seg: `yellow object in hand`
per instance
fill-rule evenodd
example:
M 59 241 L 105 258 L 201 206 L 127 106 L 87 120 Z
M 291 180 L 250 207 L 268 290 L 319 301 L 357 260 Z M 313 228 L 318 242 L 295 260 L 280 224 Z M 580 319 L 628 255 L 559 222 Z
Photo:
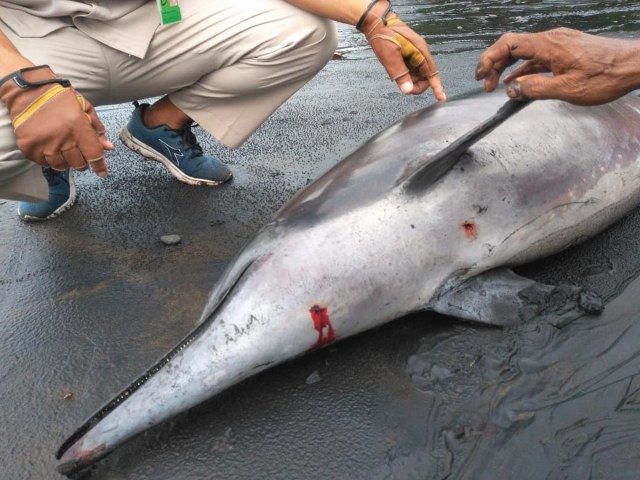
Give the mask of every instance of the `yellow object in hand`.
M 397 33 L 393 36 L 393 40 L 400 48 L 401 54 L 407 66 L 412 70 L 416 69 L 426 61 L 425 57 L 416 46 L 402 35 Z M 387 24 L 390 25 L 399 21 L 398 17 L 395 17 L 388 19 Z

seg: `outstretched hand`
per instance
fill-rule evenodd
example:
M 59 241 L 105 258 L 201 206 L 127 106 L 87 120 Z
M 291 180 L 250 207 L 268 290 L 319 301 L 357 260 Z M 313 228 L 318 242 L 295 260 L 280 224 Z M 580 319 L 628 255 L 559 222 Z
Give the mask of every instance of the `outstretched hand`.
M 519 99 L 558 99 L 584 105 L 591 105 L 609 102 L 640 86 L 639 68 L 636 64 L 640 48 L 637 42 L 596 36 L 566 28 L 560 28 L 545 32 L 529 34 L 506 33 L 481 55 L 475 74 L 476 80 L 483 80 L 486 91 L 494 91 L 504 70 L 520 59 L 526 60 L 504 78 L 509 97 Z
M 430 52 L 429 46 L 425 40 L 397 17 L 395 13 L 390 10 L 390 3 L 386 0 L 382 0 L 373 4 L 356 27 L 363 32 L 380 62 L 385 68 L 391 79 L 395 81 L 402 93 L 418 95 L 431 88 L 436 99 L 441 102 L 445 101 L 446 97 L 440 77 L 438 68 Z

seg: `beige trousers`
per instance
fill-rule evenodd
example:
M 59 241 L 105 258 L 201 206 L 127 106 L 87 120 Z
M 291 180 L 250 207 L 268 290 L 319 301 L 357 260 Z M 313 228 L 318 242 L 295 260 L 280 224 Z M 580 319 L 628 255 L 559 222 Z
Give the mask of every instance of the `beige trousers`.
M 89 38 L 74 27 L 64 28 L 41 38 L 19 38 L 0 20 L 0 29 L 16 46 L 22 54 L 36 64 L 48 64 L 61 77 L 69 79 L 75 87 L 95 105 L 113 104 L 168 94 L 172 102 L 225 145 L 236 148 L 246 140 L 268 116 L 318 72 L 329 60 L 336 47 L 336 31 L 333 22 L 313 16 L 281 0 L 189 0 L 180 3 L 184 20 L 180 23 L 158 28 L 145 58 L 141 59 L 117 51 Z M 26 159 L 16 147 L 14 133 L 7 110 L 0 101 L 0 198 L 31 201 L 46 200 L 48 190 L 39 166 Z

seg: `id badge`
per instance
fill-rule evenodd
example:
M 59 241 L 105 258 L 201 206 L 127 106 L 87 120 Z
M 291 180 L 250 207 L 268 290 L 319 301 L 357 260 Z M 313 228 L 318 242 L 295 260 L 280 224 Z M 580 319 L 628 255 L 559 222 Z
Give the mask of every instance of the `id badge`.
M 180 22 L 182 19 L 181 12 L 178 0 L 157 0 L 157 3 L 161 19 L 161 23 L 164 25 L 169 24 Z

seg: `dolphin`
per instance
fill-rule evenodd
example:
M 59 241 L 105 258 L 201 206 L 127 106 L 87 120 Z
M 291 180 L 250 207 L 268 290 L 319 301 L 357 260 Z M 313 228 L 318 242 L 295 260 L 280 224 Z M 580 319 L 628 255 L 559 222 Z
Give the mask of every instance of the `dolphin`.
M 236 257 L 212 291 L 197 328 L 151 368 L 86 421 L 57 451 L 59 473 L 72 475 L 99 460 L 124 441 L 267 368 L 416 311 L 428 310 L 472 321 L 501 326 L 517 324 L 548 311 L 559 315 L 569 310 L 584 314 L 597 313 L 602 307 L 597 298 L 575 286 L 544 285 L 517 275 L 508 268 L 553 254 L 595 235 L 640 204 L 640 99 L 631 95 L 603 106 L 581 107 L 557 101 L 535 101 L 470 147 L 447 173 L 433 183 L 429 175 L 433 160 L 444 148 L 494 114 L 507 100 L 505 93 L 475 93 L 416 111 L 374 137 L 311 184 L 299 191 Z

